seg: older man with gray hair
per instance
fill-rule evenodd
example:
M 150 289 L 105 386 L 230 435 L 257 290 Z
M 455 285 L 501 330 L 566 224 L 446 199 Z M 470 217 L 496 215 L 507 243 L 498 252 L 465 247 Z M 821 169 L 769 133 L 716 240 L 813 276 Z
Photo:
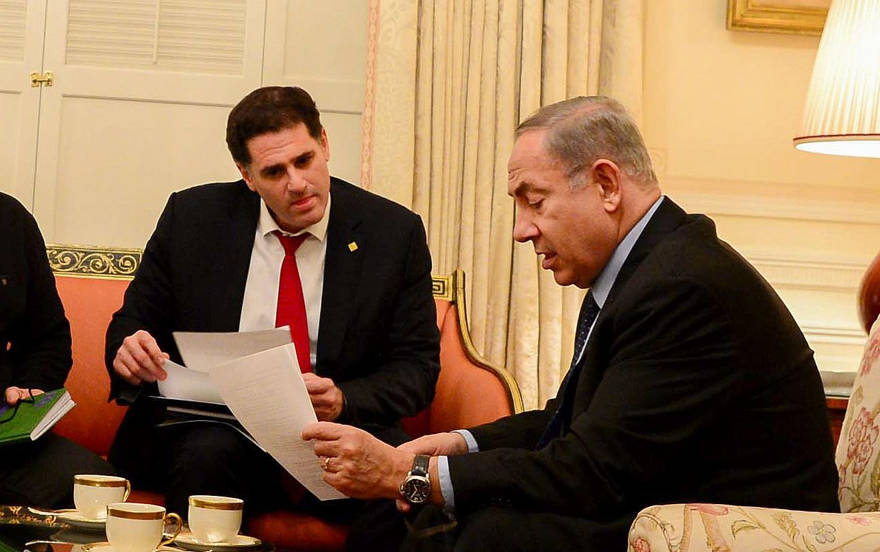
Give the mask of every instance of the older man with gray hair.
M 394 449 L 351 427 L 321 422 L 306 429 L 304 437 L 315 441 L 315 453 L 323 457 L 327 481 L 351 496 L 396 498 L 402 511 L 424 503 L 442 507 L 452 521 L 410 536 L 408 546 L 462 550 L 625 550 L 627 528 L 639 510 L 654 503 L 715 502 L 836 512 L 837 478 L 822 386 L 811 351 L 793 318 L 771 287 L 738 253 L 717 237 L 713 222 L 703 215 L 689 215 L 662 194 L 638 127 L 618 102 L 605 97 L 583 97 L 547 106 L 519 125 L 509 165 L 509 192 L 516 202 L 515 240 L 532 243 L 544 269 L 552 271 L 557 284 L 589 288 L 581 308 L 572 363 L 556 397 L 544 407 L 467 430 L 425 436 Z M 439 508 L 424 508 L 415 527 L 439 518 Z

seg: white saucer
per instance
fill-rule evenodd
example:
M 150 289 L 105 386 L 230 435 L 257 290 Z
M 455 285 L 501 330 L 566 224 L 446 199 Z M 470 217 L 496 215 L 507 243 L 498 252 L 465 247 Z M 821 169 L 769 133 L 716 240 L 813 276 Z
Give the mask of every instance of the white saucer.
M 112 545 L 108 542 L 100 542 L 81 545 L 81 552 L 113 552 Z M 156 552 L 179 552 L 179 550 L 168 546 L 160 546 L 153 551 Z
M 217 551 L 236 551 L 249 549 L 258 547 L 262 545 L 262 541 L 256 538 L 244 535 L 237 535 L 228 541 L 212 543 L 197 540 L 191 533 L 180 533 L 172 543 L 181 548 L 198 552 Z
M 106 524 L 106 519 L 87 518 L 74 509 L 46 510 L 32 507 L 28 507 L 30 511 L 35 514 L 45 516 L 54 516 L 59 520 L 81 530 L 92 532 L 103 532 Z

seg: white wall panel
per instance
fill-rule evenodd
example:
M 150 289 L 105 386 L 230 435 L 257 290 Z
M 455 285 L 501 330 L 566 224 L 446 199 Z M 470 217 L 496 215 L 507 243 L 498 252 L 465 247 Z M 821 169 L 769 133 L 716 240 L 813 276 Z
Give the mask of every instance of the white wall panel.
M 30 188 L 24 187 L 17 189 L 15 176 L 18 171 L 20 153 L 19 148 L 27 146 L 20 144 L 20 128 L 19 124 L 22 116 L 21 94 L 10 91 L 0 91 L 0 129 L 4 129 L 0 134 L 0 175 L 5 175 L 0 180 L 0 190 L 16 197 L 26 205 L 30 203 L 31 199 Z
M 43 89 L 34 195 L 34 212 L 49 242 L 143 247 L 169 191 L 220 178 L 233 178 L 235 173 L 224 144 L 225 122 L 230 108 L 251 90 L 261 85 L 265 8 L 264 0 L 151 0 L 145 3 L 116 0 L 51 0 L 46 18 L 45 68 L 56 73 L 55 87 Z M 155 50 L 152 57 L 146 55 L 147 45 Z
M 123 69 L 139 68 L 155 70 L 169 70 L 238 75 L 243 71 L 244 63 L 247 2 L 243 0 L 188 1 L 184 0 L 70 0 L 67 25 L 66 63 L 72 65 L 88 65 L 112 67 Z
M 362 111 L 366 56 L 367 2 L 358 0 L 329 0 L 318 2 L 311 0 L 290 0 L 286 2 L 270 0 L 268 8 L 265 80 L 267 84 L 293 84 L 303 87 L 312 94 L 322 111 L 328 110 L 358 113 Z
M 224 138 L 227 107 L 68 97 L 63 101 L 61 120 L 55 195 L 58 208 L 55 212 L 53 241 L 64 243 L 143 247 L 152 231 L 169 194 L 173 191 L 208 182 L 235 180 L 240 178 L 226 148 Z
M 24 51 L 26 24 L 26 0 L 1 0 L 0 5 L 0 60 L 11 61 L 24 61 Z
M 322 121 L 327 128 L 331 143 L 331 173 L 357 184 L 360 180 L 361 121 L 365 76 L 367 21 L 367 2 L 359 0 L 328 0 L 317 2 L 310 0 L 267 0 L 266 42 L 263 80 L 264 85 L 293 85 L 302 87 L 312 95 L 322 114 Z
M 330 111 L 322 113 L 321 120 L 326 129 L 331 147 L 330 171 L 332 175 L 354 183 L 359 183 L 360 177 L 361 123 L 361 115 L 340 113 Z
M 0 190 L 13 195 L 29 208 L 33 207 L 35 162 L 37 139 L 37 127 L 41 89 L 30 87 L 30 71 L 39 71 L 42 63 L 45 10 L 45 0 L 0 0 L 0 176 Z

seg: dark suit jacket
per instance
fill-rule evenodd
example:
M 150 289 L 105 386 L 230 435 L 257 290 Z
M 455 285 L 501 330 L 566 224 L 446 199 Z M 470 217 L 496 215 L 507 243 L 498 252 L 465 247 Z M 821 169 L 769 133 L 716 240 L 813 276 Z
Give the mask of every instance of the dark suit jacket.
M 797 325 L 775 292 L 743 258 L 716 236 L 713 221 L 701 215 L 688 215 L 666 197 L 641 235 L 621 270 L 597 320 L 583 357 L 568 428 L 542 450 L 533 450 L 557 406 L 558 397 L 540 409 L 472 429 L 482 452 L 449 458 L 457 512 L 464 513 L 489 503 L 503 503 L 524 511 L 551 512 L 600 522 L 596 531 L 609 533 L 595 541 L 619 548 L 625 546 L 626 529 L 637 511 L 650 504 L 680 502 L 714 502 L 831 511 L 837 511 L 837 478 L 822 386 L 811 351 Z
M 400 418 L 418 412 L 431 402 L 439 369 L 439 336 L 431 287 L 431 262 L 420 217 L 392 202 L 333 177 L 331 187 L 332 204 L 328 228 L 321 315 L 315 373 L 334 380 L 346 396 L 345 421 L 355 424 L 395 425 Z M 174 360 L 180 361 L 171 331 L 237 331 L 254 237 L 259 215 L 259 197 L 241 181 L 199 186 L 172 194 L 146 247 L 137 274 L 127 290 L 122 308 L 115 314 L 107 332 L 106 361 L 113 383 L 112 396 L 133 399 L 132 388 L 114 374 L 111 363 L 123 339 L 141 328 L 150 332 Z M 348 246 L 353 242 L 358 245 L 354 252 Z
M 70 331 L 48 262 L 44 242 L 35 220 L 19 202 L 10 196 L 0 193 L 0 393 L 12 385 L 24 388 L 39 388 L 46 391 L 62 387 L 72 363 Z

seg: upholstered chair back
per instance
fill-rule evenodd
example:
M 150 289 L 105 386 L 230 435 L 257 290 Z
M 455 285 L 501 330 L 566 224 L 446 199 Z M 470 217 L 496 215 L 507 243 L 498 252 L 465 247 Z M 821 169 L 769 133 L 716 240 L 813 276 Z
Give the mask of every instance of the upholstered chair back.
M 880 445 L 880 366 L 880 318 L 873 325 L 869 333 L 862 360 L 855 378 L 836 452 L 836 460 L 840 480 L 838 493 L 842 512 L 857 512 L 880 511 Z

